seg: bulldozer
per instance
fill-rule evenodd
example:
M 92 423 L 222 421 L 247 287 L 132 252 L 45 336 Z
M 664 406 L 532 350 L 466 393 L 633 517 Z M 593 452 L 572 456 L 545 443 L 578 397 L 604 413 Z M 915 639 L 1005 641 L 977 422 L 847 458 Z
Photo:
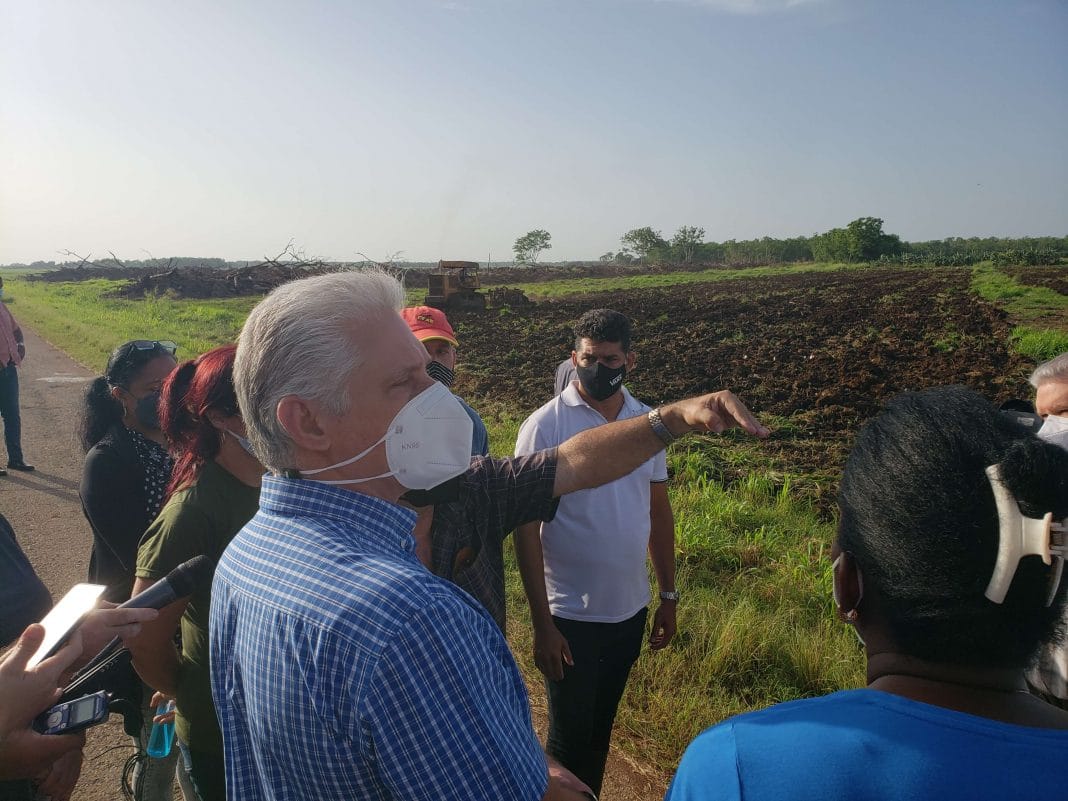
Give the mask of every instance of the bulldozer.
M 486 296 L 477 291 L 480 286 L 477 262 L 439 260 L 437 272 L 431 272 L 428 276 L 428 292 L 425 298 L 425 305 L 447 310 L 482 311 L 486 310 Z

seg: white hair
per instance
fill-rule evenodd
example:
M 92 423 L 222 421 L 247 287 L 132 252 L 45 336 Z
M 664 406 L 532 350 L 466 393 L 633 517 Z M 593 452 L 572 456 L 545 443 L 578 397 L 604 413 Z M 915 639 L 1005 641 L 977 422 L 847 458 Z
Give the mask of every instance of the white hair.
M 1036 390 L 1042 385 L 1049 382 L 1068 383 L 1068 352 L 1065 352 L 1039 365 L 1030 376 L 1029 382 Z
M 353 325 L 386 312 L 397 312 L 404 303 L 404 290 L 397 279 L 383 271 L 336 272 L 294 281 L 278 287 L 253 308 L 239 335 L 233 373 L 234 385 L 242 417 L 254 450 L 263 465 L 276 472 L 295 467 L 294 442 L 276 417 L 280 399 L 292 395 L 321 403 L 334 414 L 344 414 L 351 406 L 346 387 L 351 374 L 363 361 L 360 345 L 352 336 Z

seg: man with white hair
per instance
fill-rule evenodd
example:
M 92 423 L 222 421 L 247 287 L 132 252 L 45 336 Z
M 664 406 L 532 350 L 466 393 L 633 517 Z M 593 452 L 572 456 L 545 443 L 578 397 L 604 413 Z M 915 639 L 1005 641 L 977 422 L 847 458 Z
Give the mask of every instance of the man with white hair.
M 501 631 L 480 604 L 452 583 L 431 574 L 415 557 L 414 512 L 396 504 L 405 492 L 433 489 L 470 469 L 471 421 L 449 391 L 427 374 L 428 355 L 398 314 L 404 297 L 399 282 L 380 272 L 346 273 L 312 277 L 277 288 L 252 311 L 240 335 L 233 380 L 249 438 L 259 459 L 271 471 L 263 479 L 259 511 L 231 543 L 218 565 L 212 590 L 211 641 L 212 688 L 225 743 L 227 798 L 251 801 L 282 799 L 580 799 L 589 789 L 543 754 L 533 730 L 525 687 Z M 664 447 L 664 441 L 691 430 L 721 431 L 739 424 L 758 437 L 767 433 L 732 394 L 725 392 L 662 407 L 656 422 L 631 420 L 590 432 L 555 450 L 555 481 L 569 491 L 637 466 Z M 623 464 L 604 466 L 606 452 Z
M 1035 410 L 1043 419 L 1043 423 L 1037 434 L 1042 439 L 1068 449 L 1068 352 L 1059 355 L 1039 365 L 1028 379 L 1035 390 Z M 1042 649 L 1037 663 L 1027 676 L 1029 684 L 1044 698 L 1062 708 L 1068 709 L 1068 644 L 1051 644 Z
M 1068 352 L 1059 355 L 1039 365 L 1032 374 L 1029 380 L 1036 391 L 1035 400 L 1035 410 L 1045 421 L 1039 433 L 1043 438 L 1068 448 Z

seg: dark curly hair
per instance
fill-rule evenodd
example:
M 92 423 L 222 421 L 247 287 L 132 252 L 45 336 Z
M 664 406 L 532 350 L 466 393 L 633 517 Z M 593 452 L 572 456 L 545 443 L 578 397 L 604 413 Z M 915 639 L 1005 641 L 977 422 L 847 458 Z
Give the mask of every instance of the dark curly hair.
M 984 593 L 993 571 L 998 547 L 998 519 L 994 495 L 984 468 L 1000 463 L 1003 481 L 1028 517 L 1040 517 L 1051 511 L 1056 520 L 1068 516 L 1068 451 L 1041 441 L 977 394 L 962 387 L 945 387 L 900 395 L 862 429 L 846 464 L 838 497 L 841 516 L 837 540 L 841 549 L 852 553 L 864 576 L 865 597 L 861 609 L 880 615 L 899 649 L 920 658 L 953 663 L 1020 668 L 1028 666 L 1043 643 L 1059 636 L 1068 581 L 1063 582 L 1051 606 L 1046 606 L 1051 570 L 1036 555 L 1022 559 L 1003 604 L 992 603 Z
M 581 347 L 581 340 L 588 339 L 594 342 L 608 342 L 619 343 L 624 353 L 629 353 L 632 333 L 630 320 L 624 315 L 611 309 L 593 309 L 584 313 L 577 322 L 574 329 L 575 339 L 574 349 L 578 351 Z

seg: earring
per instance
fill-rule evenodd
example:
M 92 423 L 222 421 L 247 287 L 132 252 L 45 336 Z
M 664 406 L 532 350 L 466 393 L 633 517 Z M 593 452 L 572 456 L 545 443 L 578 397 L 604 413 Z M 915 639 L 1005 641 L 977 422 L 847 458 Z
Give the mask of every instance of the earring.
M 854 608 L 847 611 L 843 610 L 840 606 L 836 606 L 837 615 L 842 622 L 851 625 L 855 624 L 859 617 L 858 611 Z

